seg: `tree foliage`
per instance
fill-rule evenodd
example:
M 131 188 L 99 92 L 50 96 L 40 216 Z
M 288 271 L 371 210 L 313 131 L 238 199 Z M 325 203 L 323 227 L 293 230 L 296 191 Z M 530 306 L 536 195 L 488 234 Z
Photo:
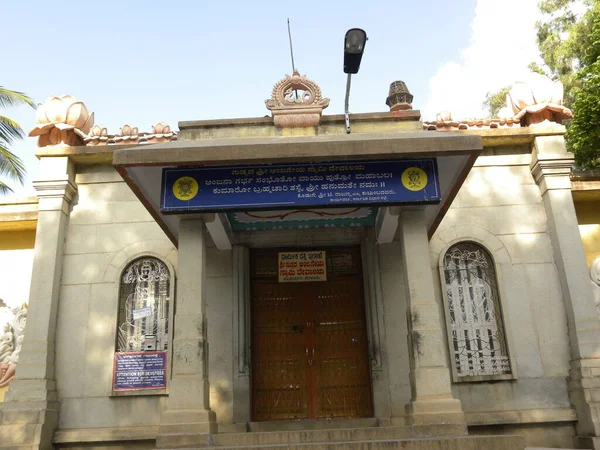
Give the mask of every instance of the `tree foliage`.
M 575 156 L 575 164 L 584 169 L 600 169 L 600 8 L 596 4 L 587 15 L 590 23 L 590 30 L 587 47 L 581 57 L 582 69 L 575 75 L 580 86 L 573 104 L 575 114 L 567 131 L 566 138 L 569 149 Z
M 24 180 L 26 171 L 22 160 L 16 155 L 9 150 L 9 146 L 17 139 L 21 139 L 25 136 L 19 124 L 6 116 L 0 115 L 0 176 L 7 177 L 22 184 Z M 0 86 L 0 108 L 3 109 L 20 105 L 25 104 L 35 107 L 33 101 L 27 96 L 21 92 L 10 90 Z M 7 194 L 13 190 L 4 182 L 0 179 L 0 194 Z
M 593 11 L 598 9 L 598 0 L 541 0 L 538 5 L 544 16 L 543 20 L 536 22 L 537 42 L 541 57 L 544 63 L 544 68 L 534 63 L 530 67 L 533 71 L 544 74 L 554 80 L 560 80 L 564 87 L 564 95 L 563 104 L 571 109 L 578 90 L 581 86 L 581 79 L 576 74 L 586 66 L 585 60 L 586 50 L 591 44 L 591 34 Z
M 506 106 L 506 96 L 511 89 L 512 85 L 508 85 L 496 92 L 488 92 L 482 105 L 484 109 L 488 112 L 490 118 L 497 118 L 500 110 L 501 109 Z

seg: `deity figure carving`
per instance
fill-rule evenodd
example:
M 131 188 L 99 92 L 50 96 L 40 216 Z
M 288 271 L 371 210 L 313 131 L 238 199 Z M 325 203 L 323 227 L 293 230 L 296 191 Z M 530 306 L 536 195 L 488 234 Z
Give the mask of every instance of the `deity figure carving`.
M 593 292 L 597 311 L 600 317 L 600 256 L 598 256 L 593 262 L 590 268 L 590 275 L 592 287 Z
M 16 369 L 24 337 L 27 313 L 27 304 L 11 309 L 12 317 L 3 327 L 3 333 L 0 339 L 0 388 L 7 386 L 15 377 Z M 8 309 L 5 305 L 2 309 Z

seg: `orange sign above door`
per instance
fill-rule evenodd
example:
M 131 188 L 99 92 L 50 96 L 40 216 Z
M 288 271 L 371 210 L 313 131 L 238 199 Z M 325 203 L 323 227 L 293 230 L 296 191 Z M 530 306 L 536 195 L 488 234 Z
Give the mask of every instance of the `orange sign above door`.
M 303 251 L 299 252 L 278 252 L 278 266 L 279 282 L 304 282 L 327 281 L 326 255 L 326 251 Z

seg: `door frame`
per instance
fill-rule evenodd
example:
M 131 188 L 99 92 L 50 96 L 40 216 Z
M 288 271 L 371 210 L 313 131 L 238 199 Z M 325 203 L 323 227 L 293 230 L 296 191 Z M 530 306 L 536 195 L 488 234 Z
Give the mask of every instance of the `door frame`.
M 284 245 L 273 247 L 260 245 L 236 244 L 232 248 L 233 270 L 233 362 L 234 369 L 233 386 L 233 423 L 241 424 L 251 422 L 252 411 L 250 374 L 251 355 L 250 280 L 250 249 L 288 249 L 299 251 L 307 249 L 323 249 L 336 247 L 335 241 L 327 244 L 315 245 Z M 383 317 L 384 312 L 379 263 L 379 252 L 373 229 L 367 229 L 362 233 L 360 241 L 344 242 L 341 246 L 360 246 L 362 264 L 365 310 L 367 325 L 367 335 L 374 417 L 390 417 L 389 380 L 382 345 L 384 341 L 385 329 Z

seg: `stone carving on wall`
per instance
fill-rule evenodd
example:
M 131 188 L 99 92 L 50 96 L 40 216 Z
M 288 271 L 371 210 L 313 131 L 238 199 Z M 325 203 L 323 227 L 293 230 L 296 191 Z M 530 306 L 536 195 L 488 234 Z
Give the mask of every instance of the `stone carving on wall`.
M 301 76 L 296 69 L 292 76 L 288 75 L 273 86 L 271 99 L 265 101 L 267 108 L 272 112 L 274 123 L 279 128 L 301 127 L 318 126 L 322 115 L 322 110 L 329 106 L 329 99 L 322 97 L 321 90 L 319 86 L 304 75 Z
M 11 310 L 0 299 L 0 310 L 4 310 L 9 313 L 7 315 L 9 320 L 2 325 L 2 333 L 0 336 L 0 388 L 8 386 L 10 382 L 14 379 L 17 365 L 24 337 L 27 314 L 27 305 L 24 304 Z
M 597 311 L 600 317 L 600 256 L 598 256 L 593 262 L 590 268 L 590 275 L 592 287 L 593 292 Z
M 90 114 L 83 102 L 79 101 L 73 96 L 66 95 L 59 97 L 49 97 L 43 104 L 39 104 L 36 113 L 36 126 L 30 131 L 29 136 L 38 136 L 38 147 L 43 147 L 53 145 L 65 145 L 72 146 L 83 145 L 83 142 L 92 128 L 94 123 L 94 113 Z

